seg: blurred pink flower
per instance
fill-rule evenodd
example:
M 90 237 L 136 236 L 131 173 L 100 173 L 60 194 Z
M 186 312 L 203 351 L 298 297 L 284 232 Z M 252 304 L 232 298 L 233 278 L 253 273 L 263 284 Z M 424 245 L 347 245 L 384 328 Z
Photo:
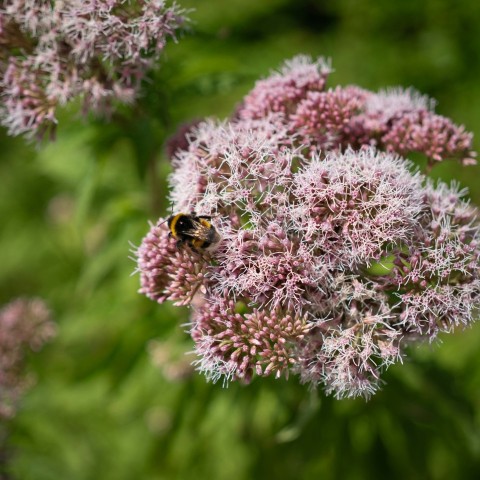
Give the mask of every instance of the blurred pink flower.
M 56 110 L 79 96 L 82 100 L 84 112 L 92 111 L 102 114 L 108 113 L 115 102 L 130 103 L 136 99 L 141 80 L 159 57 L 168 39 L 175 38 L 175 33 L 186 21 L 183 11 L 174 4 L 168 7 L 164 0 L 139 0 L 126 2 L 122 0 L 68 0 L 46 1 L 6 0 L 0 8 L 0 70 L 2 77 L 0 84 L 0 93 L 3 98 L 0 119 L 11 135 L 24 134 L 41 138 L 48 132 L 53 135 L 57 121 Z
M 11 417 L 15 414 L 18 402 L 22 394 L 29 384 L 28 377 L 25 372 L 25 358 L 28 350 L 38 351 L 44 343 L 51 339 L 55 334 L 55 325 L 51 319 L 51 314 L 42 299 L 29 299 L 19 298 L 2 307 L 0 311 L 0 417 L 7 418 Z

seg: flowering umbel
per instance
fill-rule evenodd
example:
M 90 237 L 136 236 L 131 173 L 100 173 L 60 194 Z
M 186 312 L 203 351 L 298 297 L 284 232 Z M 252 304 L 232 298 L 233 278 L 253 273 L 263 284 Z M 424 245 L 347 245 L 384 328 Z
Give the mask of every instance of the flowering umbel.
M 0 418 L 11 418 L 15 413 L 18 401 L 29 383 L 28 377 L 25 373 L 25 359 L 28 351 L 38 351 L 46 341 L 50 340 L 55 334 L 55 325 L 52 321 L 50 311 L 42 300 L 37 298 L 31 299 L 19 298 L 0 308 Z
M 127 103 L 133 102 L 137 96 L 140 83 L 146 72 L 158 58 L 166 43 L 185 22 L 183 11 L 175 5 L 167 6 L 166 0 L 35 0 L 5 0 L 0 8 L 0 93 L 2 97 L 0 120 L 12 135 L 24 134 L 41 137 L 48 132 L 52 133 L 57 122 L 56 109 L 78 97 L 82 99 L 84 111 L 108 112 L 114 102 Z
M 163 218 L 153 226 L 137 251 L 143 294 L 160 303 L 167 300 L 192 306 L 190 329 L 198 359 L 193 363 L 212 380 L 250 379 L 253 375 L 278 377 L 296 373 L 303 382 L 322 386 L 338 398 L 371 395 L 380 387 L 382 371 L 402 359 L 406 344 L 420 340 L 432 341 L 439 332 L 450 332 L 457 326 L 472 323 L 478 312 L 480 295 L 479 228 L 477 210 L 468 204 L 463 190 L 441 183 L 434 184 L 401 156 L 413 152 L 423 153 L 431 164 L 450 158 L 473 164 L 472 135 L 433 111 L 434 102 L 412 90 L 393 89 L 374 93 L 355 86 L 326 88 L 330 67 L 327 61 L 296 57 L 269 78 L 259 81 L 228 122 L 205 121 L 189 130 L 187 144 L 180 147 L 172 159 L 171 196 L 174 211 L 210 217 L 222 240 L 206 250 L 176 245 Z

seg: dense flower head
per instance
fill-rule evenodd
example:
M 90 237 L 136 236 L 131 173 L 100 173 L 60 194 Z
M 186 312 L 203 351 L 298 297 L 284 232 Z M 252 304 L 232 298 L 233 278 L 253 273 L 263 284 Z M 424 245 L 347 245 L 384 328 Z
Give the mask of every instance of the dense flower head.
M 418 217 L 422 209 L 421 198 L 421 180 L 419 174 L 411 174 L 408 169 L 409 163 L 397 156 L 386 154 L 379 155 L 373 148 L 364 148 L 357 151 L 348 148 L 343 154 L 336 152 L 328 153 L 325 158 L 313 157 L 311 161 L 295 175 L 292 187 L 292 210 L 291 215 L 293 227 L 318 248 L 318 254 L 325 255 L 329 265 L 334 266 L 338 263 L 352 266 L 377 260 L 382 256 L 385 245 L 406 241 L 412 233 Z
M 324 91 L 309 91 L 303 100 L 299 103 L 291 117 L 292 130 L 296 130 L 300 133 L 302 142 L 323 150 L 331 148 L 337 145 L 347 145 L 349 140 L 350 125 L 352 121 L 362 110 L 365 104 L 367 93 L 358 87 L 351 86 L 343 88 L 338 87 Z
M 258 81 L 253 89 L 245 98 L 234 117 L 241 119 L 263 118 L 272 112 L 280 113 L 289 132 L 296 135 L 303 146 L 315 150 L 343 149 L 349 146 L 356 148 L 366 145 L 375 146 L 379 149 L 405 155 L 414 152 L 425 154 L 430 164 L 451 158 L 457 159 L 466 165 L 475 163 L 476 154 L 472 146 L 472 134 L 466 131 L 464 127 L 456 125 L 449 119 L 434 112 L 435 102 L 411 88 L 407 89 L 395 88 L 371 92 L 356 86 L 327 88 L 327 80 L 332 70 L 328 61 L 322 58 L 315 61 L 306 56 L 300 56 L 286 62 L 283 68 L 266 79 Z
M 302 341 L 310 327 L 305 318 L 276 309 L 262 310 L 253 309 L 250 313 L 237 313 L 234 302 L 219 298 L 210 298 L 195 312 L 191 334 L 196 343 L 196 349 L 201 359 L 198 363 L 200 368 L 208 377 L 215 378 L 222 374 L 227 380 L 234 377 L 249 380 L 253 373 L 262 376 L 273 374 L 278 378 L 283 374 L 288 375 L 289 370 L 297 360 L 290 353 L 290 349 Z
M 428 208 L 420 219 L 421 227 L 416 229 L 409 244 L 394 253 L 392 275 L 381 288 L 392 291 L 400 300 L 401 313 L 399 319 L 404 328 L 413 334 L 428 335 L 431 340 L 441 331 L 451 332 L 458 325 L 467 325 L 473 321 L 478 314 L 480 286 L 480 253 L 479 244 L 478 211 L 462 199 L 466 192 L 440 183 L 435 188 L 432 183 L 427 183 L 424 194 L 424 203 Z
M 298 56 L 286 62 L 279 72 L 274 72 L 269 78 L 258 81 L 254 89 L 245 97 L 242 108 L 238 112 L 242 119 L 262 118 L 271 112 L 279 112 L 288 115 L 294 112 L 299 102 L 304 99 L 309 92 L 320 91 L 324 90 L 327 78 L 332 71 L 329 60 L 321 58 L 315 61 L 307 56 Z
M 327 88 L 328 62 L 300 57 L 289 62 L 278 72 L 258 83 L 229 121 L 206 120 L 189 129 L 184 146 L 178 148 L 172 160 L 171 197 L 174 212 L 208 217 L 221 238 L 207 249 L 193 249 L 187 245 L 177 246 L 162 218 L 153 226 L 137 251 L 142 293 L 159 302 L 169 299 L 192 306 L 190 329 L 198 359 L 194 364 L 212 380 L 251 380 L 254 375 L 278 377 L 296 373 L 304 384 L 321 385 L 337 398 L 372 395 L 382 384 L 381 374 L 391 365 L 402 360 L 406 344 L 421 340 L 432 341 L 440 331 L 447 332 L 476 320 L 480 300 L 479 225 L 477 210 L 466 202 L 465 193 L 456 186 L 431 182 L 402 156 L 408 151 L 435 152 L 442 158 L 473 158 L 470 133 L 461 138 L 464 129 L 433 113 L 434 102 L 411 89 L 395 89 L 372 93 L 355 86 Z M 400 123 L 416 116 L 415 129 L 429 128 L 433 136 L 424 138 L 424 146 L 410 144 L 405 147 L 389 140 Z
M 204 282 L 204 274 L 208 254 L 195 252 L 187 246 L 181 249 L 177 248 L 176 240 L 168 236 L 168 230 L 165 219 L 160 219 L 157 225 L 153 226 L 148 234 L 144 239 L 141 246 L 136 252 L 138 259 L 138 267 L 141 274 L 141 292 L 151 299 L 160 303 L 171 299 L 177 305 L 189 304 Z
M 8 418 L 14 415 L 20 397 L 29 383 L 25 370 L 25 359 L 28 351 L 38 351 L 46 341 L 50 340 L 55 335 L 55 326 L 51 319 L 51 314 L 42 299 L 29 299 L 19 298 L 2 307 L 0 313 L 0 418 Z
M 53 132 L 57 122 L 56 109 L 77 97 L 82 97 L 84 111 L 107 113 L 114 102 L 128 103 L 135 100 L 142 79 L 161 53 L 168 38 L 174 37 L 175 33 L 185 21 L 184 13 L 176 5 L 168 6 L 164 0 L 60 0 L 54 1 L 5 0 L 0 8 L 0 71 L 3 78 L 0 82 L 0 93 L 3 99 L 0 115 L 1 122 L 12 135 L 24 134 L 41 137 L 48 132 Z

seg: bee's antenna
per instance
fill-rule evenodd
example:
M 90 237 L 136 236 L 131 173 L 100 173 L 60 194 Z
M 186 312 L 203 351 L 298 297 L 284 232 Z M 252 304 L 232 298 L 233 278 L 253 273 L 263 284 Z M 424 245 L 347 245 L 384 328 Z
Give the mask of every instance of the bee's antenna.
M 172 216 L 173 216 L 173 204 L 171 204 L 170 207 L 170 217 L 169 217 L 168 217 L 163 221 L 156 226 L 160 226 L 167 222 L 169 218 Z

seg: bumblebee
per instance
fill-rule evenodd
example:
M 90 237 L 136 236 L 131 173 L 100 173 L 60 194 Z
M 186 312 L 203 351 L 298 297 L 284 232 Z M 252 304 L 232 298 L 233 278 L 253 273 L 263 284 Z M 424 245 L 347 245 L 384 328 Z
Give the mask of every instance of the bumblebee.
M 208 248 L 220 240 L 220 236 L 210 221 L 212 217 L 208 216 L 198 216 L 193 213 L 191 214 L 178 213 L 169 217 L 167 221 L 170 231 L 169 235 L 177 240 L 177 246 L 187 243 L 194 251 L 199 251 Z

